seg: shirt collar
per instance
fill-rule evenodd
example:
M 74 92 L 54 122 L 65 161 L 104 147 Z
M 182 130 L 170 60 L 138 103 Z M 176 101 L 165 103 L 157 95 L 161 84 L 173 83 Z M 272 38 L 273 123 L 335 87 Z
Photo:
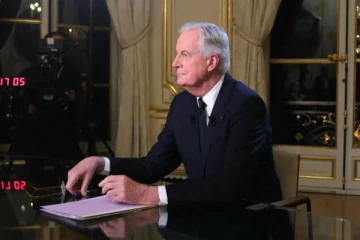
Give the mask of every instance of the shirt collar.
M 220 90 L 224 79 L 225 74 L 223 74 L 219 80 L 209 92 L 202 98 L 205 103 L 207 107 L 207 108 L 212 109 L 214 105 Z M 196 98 L 199 99 L 199 97 Z

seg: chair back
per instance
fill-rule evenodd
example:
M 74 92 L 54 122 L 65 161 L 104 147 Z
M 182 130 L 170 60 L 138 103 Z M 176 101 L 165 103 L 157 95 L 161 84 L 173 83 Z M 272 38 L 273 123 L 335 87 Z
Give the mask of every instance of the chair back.
M 297 196 L 298 184 L 299 168 L 300 156 L 297 154 L 285 151 L 277 148 L 273 148 L 273 153 L 276 170 L 276 172 L 280 181 L 282 191 L 283 195 L 283 200 L 291 197 Z

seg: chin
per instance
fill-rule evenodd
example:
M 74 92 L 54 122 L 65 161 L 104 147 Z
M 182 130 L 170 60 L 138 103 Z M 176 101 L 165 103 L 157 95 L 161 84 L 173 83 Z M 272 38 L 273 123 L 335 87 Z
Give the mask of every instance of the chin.
M 183 87 L 189 86 L 193 86 L 195 85 L 194 82 L 192 82 L 187 79 L 180 79 L 178 78 L 176 82 L 177 84 Z
M 183 87 L 189 85 L 185 82 L 187 81 L 177 79 L 177 84 Z

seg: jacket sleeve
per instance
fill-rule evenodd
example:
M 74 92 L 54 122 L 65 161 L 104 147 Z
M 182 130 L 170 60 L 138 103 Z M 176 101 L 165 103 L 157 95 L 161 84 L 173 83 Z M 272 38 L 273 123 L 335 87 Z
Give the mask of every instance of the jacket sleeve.
M 110 174 L 117 175 L 126 175 L 132 179 L 141 183 L 146 183 L 150 184 L 163 179 L 167 175 L 176 169 L 182 162 L 178 152 L 173 134 L 173 127 L 175 120 L 173 116 L 175 101 L 176 103 L 176 96 L 171 104 L 165 125 L 158 137 L 158 140 L 145 157 L 137 158 L 114 158 L 110 159 Z
M 265 105 L 261 98 L 257 96 L 248 96 L 245 100 L 238 108 L 230 118 L 227 133 L 228 131 L 225 148 L 222 155 L 222 159 L 219 159 L 222 163 L 215 175 L 201 179 L 188 179 L 182 182 L 166 185 L 169 205 L 204 205 L 208 204 L 213 205 L 230 203 L 250 196 L 259 171 L 260 166 L 270 158 L 265 156 L 271 143 L 270 136 L 271 132 L 269 124 Z

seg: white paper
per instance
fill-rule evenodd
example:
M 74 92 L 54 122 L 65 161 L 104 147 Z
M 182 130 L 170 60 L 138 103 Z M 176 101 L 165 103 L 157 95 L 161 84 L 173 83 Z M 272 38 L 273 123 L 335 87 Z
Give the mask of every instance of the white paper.
M 69 202 L 58 204 L 51 205 L 41 206 L 41 210 L 52 214 L 68 218 L 79 220 L 84 220 L 98 217 L 107 216 L 120 213 L 129 211 L 138 210 L 151 207 L 152 206 L 130 204 L 122 203 L 115 203 L 110 200 L 106 195 L 102 196 L 96 197 L 82 200 Z

